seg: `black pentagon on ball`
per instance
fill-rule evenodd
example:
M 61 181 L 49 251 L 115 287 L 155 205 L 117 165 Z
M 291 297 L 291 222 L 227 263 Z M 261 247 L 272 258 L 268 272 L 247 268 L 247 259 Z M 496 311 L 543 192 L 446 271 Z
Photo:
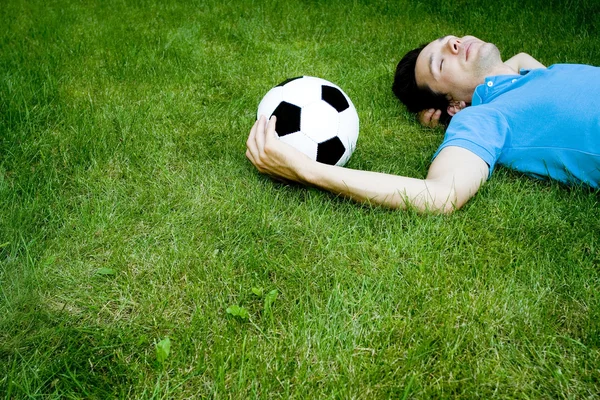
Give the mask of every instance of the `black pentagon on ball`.
M 344 95 L 340 90 L 334 87 L 326 85 L 322 85 L 322 100 L 326 102 L 336 109 L 339 112 L 341 112 L 348 108 L 349 108 L 349 104 Z
M 301 108 L 297 106 L 284 101 L 282 101 L 271 114 L 277 117 L 276 126 L 276 131 L 279 137 L 287 135 L 296 132 L 300 131 Z
M 331 165 L 335 165 L 339 161 L 343 155 L 345 151 L 345 147 L 340 139 L 337 136 L 318 144 L 317 151 L 317 156 L 316 161 L 327 164 Z

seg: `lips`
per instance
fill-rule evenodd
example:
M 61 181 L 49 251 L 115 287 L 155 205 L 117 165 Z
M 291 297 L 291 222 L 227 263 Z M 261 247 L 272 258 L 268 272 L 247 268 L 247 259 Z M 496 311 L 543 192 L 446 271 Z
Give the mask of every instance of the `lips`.
M 473 43 L 470 43 L 466 46 L 465 51 L 465 61 L 468 61 L 470 48 L 472 44 Z

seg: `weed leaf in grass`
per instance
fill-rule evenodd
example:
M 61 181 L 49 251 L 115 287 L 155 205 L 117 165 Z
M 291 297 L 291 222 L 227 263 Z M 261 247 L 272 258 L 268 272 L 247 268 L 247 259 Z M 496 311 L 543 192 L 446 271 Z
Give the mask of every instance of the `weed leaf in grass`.
M 156 353 L 157 361 L 161 364 L 165 363 L 164 362 L 168 357 L 170 353 L 170 348 L 171 344 L 170 339 L 166 337 L 156 344 Z
M 262 297 L 264 293 L 264 292 L 263 288 L 252 287 L 252 289 L 251 289 L 253 293 L 254 294 L 259 297 Z
M 52 255 L 44 260 L 43 263 L 45 266 L 49 266 L 54 264 L 56 260 L 56 256 Z M 1 245 L 0 247 L 2 247 Z
M 98 269 L 97 269 L 95 273 L 96 275 L 107 276 L 114 276 L 116 273 L 114 269 L 103 267 Z
M 235 317 L 238 317 L 242 319 L 247 320 L 249 317 L 248 310 L 243 307 L 236 305 L 232 305 L 226 309 L 226 312 L 231 315 Z
M 275 289 L 269 292 L 265 297 L 264 302 L 264 309 L 265 315 L 269 315 L 272 316 L 272 306 L 276 299 L 278 295 L 278 293 L 277 289 Z

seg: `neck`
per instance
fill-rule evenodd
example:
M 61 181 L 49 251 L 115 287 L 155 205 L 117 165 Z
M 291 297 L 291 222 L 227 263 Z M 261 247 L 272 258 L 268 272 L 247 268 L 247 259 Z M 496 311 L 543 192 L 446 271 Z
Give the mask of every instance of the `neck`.
M 515 71 L 513 68 L 503 63 L 497 66 L 490 71 L 486 76 L 486 77 L 502 75 L 511 75 L 518 74 L 518 71 Z
M 488 69 L 480 74 L 478 78 L 471 82 L 473 86 L 470 88 L 464 88 L 463 91 L 457 91 L 453 93 L 452 99 L 456 101 L 463 101 L 470 105 L 472 100 L 472 96 L 477 86 L 482 84 L 485 82 L 485 78 L 502 75 L 514 75 L 519 73 L 504 63 L 499 63 L 493 67 Z
M 499 65 L 489 70 L 485 75 L 485 76 L 478 85 L 484 83 L 485 78 L 494 76 L 505 75 L 514 75 L 519 73 L 507 65 L 503 64 L 499 64 Z M 467 95 L 463 100 L 470 104 L 472 100 L 472 95 L 475 89 L 475 86 L 473 90 L 469 91 Z

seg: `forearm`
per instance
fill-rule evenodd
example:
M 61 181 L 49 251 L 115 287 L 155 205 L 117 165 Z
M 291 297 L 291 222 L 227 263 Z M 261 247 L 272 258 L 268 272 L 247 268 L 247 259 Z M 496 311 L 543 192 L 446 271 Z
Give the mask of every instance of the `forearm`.
M 276 119 L 272 118 L 265 130 L 265 118 L 261 117 L 253 126 L 247 141 L 246 156 L 259 171 L 279 179 L 289 180 L 317 187 L 359 201 L 400 209 L 413 208 L 423 212 L 434 212 L 449 213 L 461 207 L 476 193 L 482 183 L 488 176 L 488 167 L 485 161 L 470 151 L 456 146 L 448 146 L 441 150 L 432 163 L 428 172 L 427 179 L 418 179 L 382 173 L 349 169 L 316 162 L 292 147 L 279 140 L 275 132 Z
M 455 210 L 456 200 L 455 192 L 450 185 L 446 185 L 434 180 L 418 179 L 375 172 L 336 167 L 318 163 L 309 163 L 300 174 L 303 178 L 304 183 L 350 198 L 356 201 L 369 203 L 397 209 L 413 208 L 419 211 L 448 213 Z

